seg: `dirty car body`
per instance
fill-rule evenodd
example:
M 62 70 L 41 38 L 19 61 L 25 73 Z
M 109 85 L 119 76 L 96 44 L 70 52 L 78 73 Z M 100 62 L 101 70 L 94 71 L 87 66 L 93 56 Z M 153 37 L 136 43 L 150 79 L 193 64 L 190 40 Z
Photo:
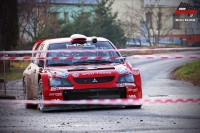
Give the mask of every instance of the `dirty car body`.
M 62 101 L 71 100 L 94 99 L 142 99 L 142 85 L 141 81 L 140 72 L 137 68 L 133 68 L 127 60 L 121 56 L 117 49 L 112 42 L 107 39 L 99 37 L 87 37 L 83 35 L 75 34 L 70 37 L 66 38 L 60 38 L 43 40 L 35 43 L 32 50 L 40 50 L 44 51 L 51 50 L 57 50 L 57 52 L 50 52 L 36 53 L 31 56 L 38 57 L 44 57 L 44 60 L 33 60 L 23 72 L 23 76 L 24 96 L 25 100 L 41 100 Z M 26 108 L 38 108 L 42 111 L 46 111 L 50 110 L 59 109 L 60 105 L 42 104 L 34 105 L 30 104 L 26 104 Z M 65 60 L 47 60 L 46 57 L 50 57 L 54 58 L 61 57 L 65 57 L 69 59 Z M 140 109 L 141 105 L 134 106 L 126 106 L 129 107 L 136 107 Z M 89 59 L 86 57 L 93 57 L 96 59 Z M 63 104 L 62 107 L 67 106 L 68 106 Z M 64 49 L 67 52 L 63 52 Z M 113 59 L 112 57 L 118 57 Z

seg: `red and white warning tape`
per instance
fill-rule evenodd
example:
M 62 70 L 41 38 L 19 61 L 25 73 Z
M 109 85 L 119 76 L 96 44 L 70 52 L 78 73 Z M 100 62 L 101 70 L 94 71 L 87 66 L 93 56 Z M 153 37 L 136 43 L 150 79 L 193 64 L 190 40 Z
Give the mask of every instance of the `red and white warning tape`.
M 135 55 L 127 57 L 127 58 L 134 59 L 139 59 L 143 58 L 148 59 L 155 58 L 159 59 L 157 58 L 165 59 L 172 58 L 170 59 L 181 58 L 200 58 L 200 54 L 192 55 L 162 55 L 156 54 L 158 55 Z
M 60 101 L 54 100 L 56 101 L 47 100 L 43 101 L 33 100 L 0 100 L 0 103 L 7 103 L 24 104 L 50 104 L 54 105 L 65 104 L 71 105 L 69 104 L 78 105 L 136 105 L 153 104 L 160 104 L 173 103 L 171 104 L 180 103 L 195 103 L 200 102 L 200 98 L 195 98 L 197 99 L 191 98 L 184 99 L 182 98 L 178 98 L 174 99 L 170 98 L 169 99 L 153 98 L 145 98 L 141 99 L 100 99 L 82 100 L 78 100 L 64 101 Z
M 114 57 L 116 56 L 110 57 L 101 57 L 103 56 L 91 57 L 84 56 L 82 57 L 0 57 L 0 60 L 45 60 L 43 59 L 50 60 L 89 60 L 87 59 L 96 60 L 101 60 L 99 59 L 110 60 L 121 59 L 125 57 Z M 142 59 L 140 58 L 147 59 L 154 59 L 152 58 L 159 59 L 168 59 L 185 58 L 200 58 L 200 54 L 195 54 L 197 55 L 135 55 L 127 57 L 127 58 L 132 59 Z
M 85 56 L 81 57 L 0 57 L 0 60 L 45 60 L 43 59 L 50 60 L 89 60 L 87 59 L 96 60 L 101 60 L 99 59 L 109 60 L 120 59 L 120 58 L 122 59 L 123 57 L 103 57 L 99 56 L 95 57 L 90 57 Z
M 16 51 L 0 51 L 0 54 L 25 54 L 40 53 L 45 53 L 60 52 L 66 53 L 77 52 L 95 52 L 108 51 L 112 52 L 110 51 L 128 52 L 141 51 L 172 51 L 176 50 L 177 51 L 192 50 L 200 50 L 200 48 L 198 47 L 194 48 L 157 48 L 143 49 L 144 48 L 137 49 L 106 49 L 100 50 L 102 49 L 96 50 L 98 49 L 94 50 L 38 50 L 32 51 L 32 50 Z

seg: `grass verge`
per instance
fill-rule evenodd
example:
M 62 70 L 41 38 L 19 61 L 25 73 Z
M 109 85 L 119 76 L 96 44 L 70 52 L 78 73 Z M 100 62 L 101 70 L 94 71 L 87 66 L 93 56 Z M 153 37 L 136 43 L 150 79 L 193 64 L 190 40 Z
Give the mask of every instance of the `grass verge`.
M 188 81 L 192 83 L 197 86 L 200 86 L 200 60 L 194 60 L 196 61 L 189 62 L 184 65 L 176 70 L 174 72 L 175 79 Z
M 15 80 L 23 78 L 22 77 L 22 73 L 17 73 L 9 72 L 11 73 L 6 73 L 6 81 Z M 0 79 L 4 79 L 4 75 L 2 74 L 0 74 Z
M 8 81 L 20 79 L 22 78 L 22 74 L 23 72 L 30 62 L 31 61 L 10 61 L 10 71 L 12 72 L 7 72 L 6 75 L 6 81 Z M 2 73 L 0 73 L 0 79 L 4 79 L 4 74 Z
M 31 61 L 10 61 L 10 66 L 11 70 L 14 69 L 23 70 L 27 67 L 30 62 Z
M 147 55 L 156 54 L 160 54 L 170 52 L 177 52 L 177 50 L 173 50 L 167 51 L 159 50 L 153 51 L 155 50 L 149 51 L 144 51 L 141 49 L 149 49 L 164 48 L 184 48 L 187 46 L 173 45 L 168 44 L 162 47 L 156 46 L 145 46 L 139 47 L 140 51 L 125 52 L 124 51 L 119 53 L 123 54 L 122 55 L 126 54 L 127 56 L 138 55 Z M 127 47 L 127 49 L 132 49 L 135 47 Z

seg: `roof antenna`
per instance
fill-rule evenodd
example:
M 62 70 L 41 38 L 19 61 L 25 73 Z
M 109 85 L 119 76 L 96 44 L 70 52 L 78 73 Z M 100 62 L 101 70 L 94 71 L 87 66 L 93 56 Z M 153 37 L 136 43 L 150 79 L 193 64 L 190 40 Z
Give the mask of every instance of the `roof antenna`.
M 97 37 L 96 36 L 92 36 L 92 41 L 93 43 L 97 43 Z

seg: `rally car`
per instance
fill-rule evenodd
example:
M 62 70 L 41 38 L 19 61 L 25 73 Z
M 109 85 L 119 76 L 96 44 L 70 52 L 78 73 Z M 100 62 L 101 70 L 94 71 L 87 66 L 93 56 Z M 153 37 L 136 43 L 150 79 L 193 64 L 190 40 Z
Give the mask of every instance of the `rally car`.
M 43 52 L 36 52 L 31 55 L 36 58 L 32 60 L 23 73 L 23 80 L 24 100 L 43 100 L 58 101 L 90 99 L 142 99 L 142 86 L 140 72 L 137 68 L 132 68 L 131 64 L 127 61 L 125 56 L 122 56 L 112 42 L 105 38 L 99 37 L 86 37 L 85 35 L 77 34 L 73 34 L 72 36 L 65 38 L 60 38 L 41 40 L 37 41 L 34 45 L 32 51 L 45 51 Z M 25 108 L 37 108 L 42 111 L 46 111 L 58 109 L 65 109 L 71 105 L 60 105 L 43 104 L 39 103 L 38 105 L 25 103 Z M 141 108 L 142 105 L 135 105 L 133 106 L 126 106 L 129 108 Z

